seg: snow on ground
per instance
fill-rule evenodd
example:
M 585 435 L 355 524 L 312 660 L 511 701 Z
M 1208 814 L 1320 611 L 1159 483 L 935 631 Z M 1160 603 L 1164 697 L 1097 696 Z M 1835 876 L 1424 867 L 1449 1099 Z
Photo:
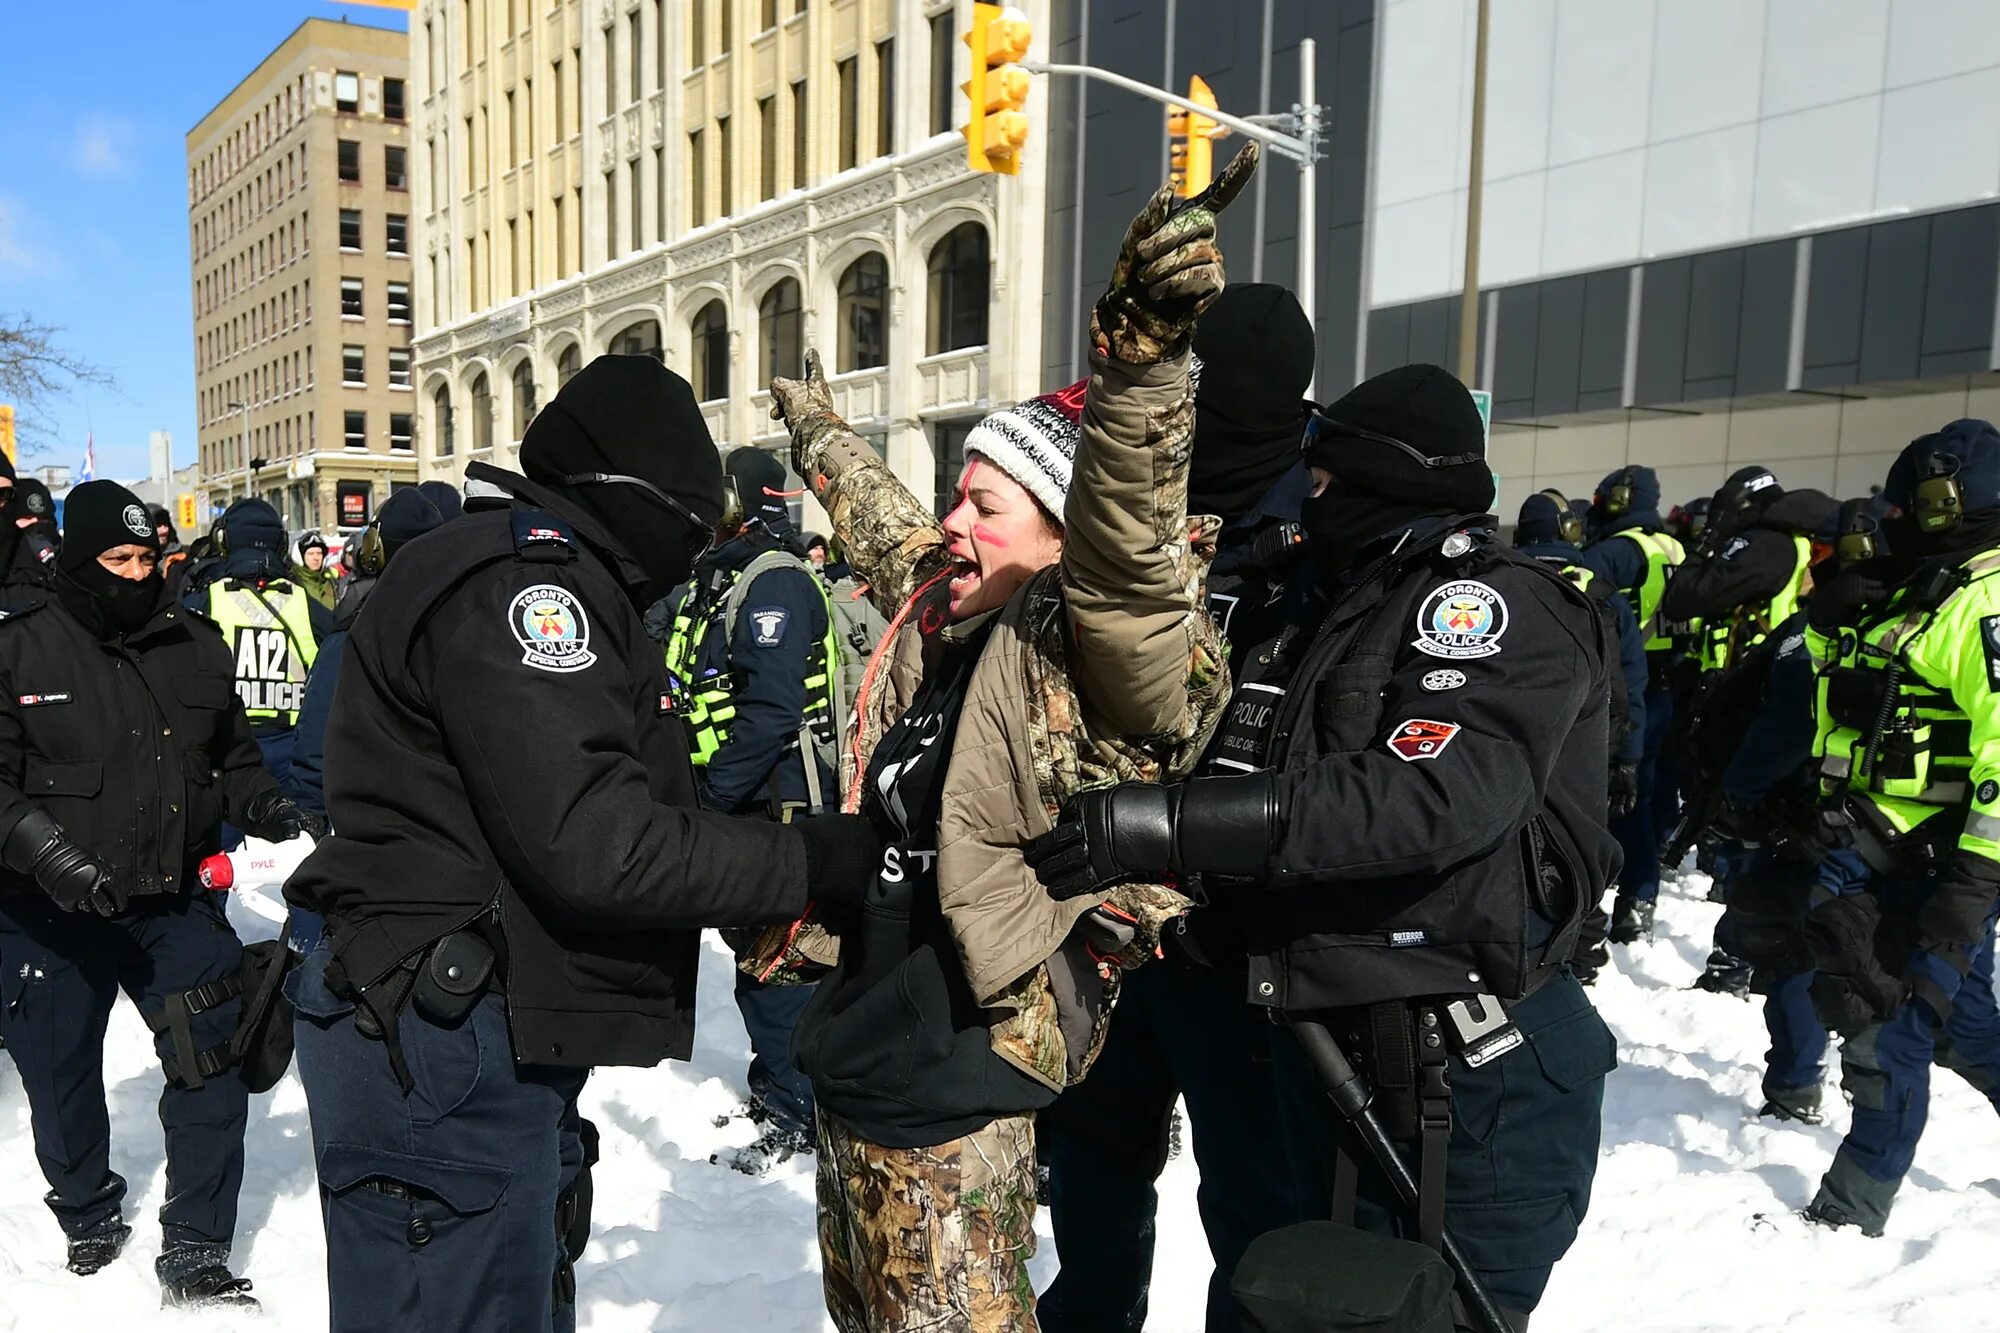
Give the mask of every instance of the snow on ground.
M 1663 897 L 1658 940 L 1618 954 L 1595 993 L 1620 1038 L 1623 1066 L 1608 1082 L 1602 1165 L 1591 1215 L 1535 1319 L 1536 1333 L 1810 1329 L 1810 1333 L 2000 1329 L 2000 1126 L 1987 1103 L 1951 1074 L 1938 1077 L 1931 1124 L 1885 1239 L 1819 1232 L 1796 1221 L 1849 1118 L 1836 1093 L 1824 1128 L 1787 1127 L 1754 1118 L 1765 1038 L 1756 1006 L 1687 989 L 1701 968 L 1719 909 L 1701 900 L 1707 881 L 1691 874 Z M 691 1065 L 600 1073 L 588 1087 L 586 1110 L 603 1132 L 594 1241 L 580 1270 L 581 1326 L 593 1333 L 662 1330 L 816 1333 L 822 1328 L 808 1163 L 753 1181 L 708 1163 L 711 1151 L 750 1140 L 748 1126 L 712 1127 L 740 1099 L 747 1044 L 728 992 L 727 958 L 713 941 L 704 960 L 701 1037 Z M 253 1102 L 237 1264 L 254 1280 L 268 1316 L 236 1319 L 160 1313 L 151 1272 L 163 1186 L 162 1145 L 155 1109 L 160 1079 L 143 1026 L 122 1003 L 109 1036 L 106 1078 L 115 1130 L 113 1165 L 130 1180 L 135 1243 L 116 1267 L 84 1280 L 63 1271 L 61 1237 L 43 1205 L 19 1077 L 0 1055 L 0 1123 L 13 1129 L 0 1156 L 0 1330 L 73 1327 L 225 1330 L 324 1327 L 322 1248 L 305 1100 L 295 1078 Z M 1151 1330 L 1182 1333 L 1198 1330 L 1208 1263 L 1193 1204 L 1194 1171 L 1185 1154 L 1165 1176 Z M 1044 1227 L 1038 1286 L 1054 1272 L 1056 1258 Z

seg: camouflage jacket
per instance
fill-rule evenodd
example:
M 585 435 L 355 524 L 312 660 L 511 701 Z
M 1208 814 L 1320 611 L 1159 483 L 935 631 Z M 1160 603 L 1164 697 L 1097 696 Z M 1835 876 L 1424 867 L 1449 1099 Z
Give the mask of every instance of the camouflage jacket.
M 1218 521 L 1185 513 L 1193 418 L 1187 356 L 1146 367 L 1094 357 L 1065 519 L 1063 560 L 1033 576 L 998 614 L 970 683 L 946 773 L 937 867 L 942 905 L 973 994 L 987 1012 L 995 1051 L 1031 1076 L 1056 1089 L 1080 1080 L 1098 1051 L 1123 970 L 1156 955 L 1161 927 L 1190 905 L 1171 885 L 1129 885 L 1063 903 L 1048 896 L 1024 862 L 1023 845 L 1052 827 L 1066 800 L 1081 789 L 1123 781 L 1169 782 L 1193 770 L 1230 693 L 1225 647 L 1208 613 L 1204 579 Z M 941 639 L 971 628 L 946 624 L 944 576 L 949 563 L 942 527 L 878 456 L 837 418 L 823 414 L 799 426 L 793 462 L 827 507 L 840 543 L 891 625 L 869 666 L 843 762 L 846 810 L 859 810 L 861 781 L 874 747 L 912 700 Z M 770 930 L 745 969 L 766 974 L 825 952 L 814 946 L 814 928 Z

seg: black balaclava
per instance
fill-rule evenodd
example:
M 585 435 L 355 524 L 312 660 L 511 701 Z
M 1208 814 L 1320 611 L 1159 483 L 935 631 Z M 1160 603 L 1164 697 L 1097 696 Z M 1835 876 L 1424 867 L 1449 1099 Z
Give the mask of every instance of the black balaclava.
M 1314 332 L 1295 296 L 1286 287 L 1264 283 L 1230 283 L 1199 320 L 1192 346 L 1200 365 L 1195 396 L 1196 421 L 1189 472 L 1189 511 L 1232 519 L 1249 512 L 1296 463 L 1308 411 L 1305 397 L 1313 378 L 1315 355 Z
M 122 578 L 99 564 L 98 557 L 112 548 L 137 544 L 158 553 L 158 541 L 150 517 L 135 495 L 113 481 L 87 482 L 71 491 L 66 499 L 63 543 L 57 558 L 56 592 L 66 608 L 98 637 L 108 639 L 134 632 L 144 626 L 158 608 L 164 593 L 164 582 L 157 568 L 141 581 Z
M 650 356 L 605 355 L 580 370 L 530 424 L 520 447 L 520 464 L 525 475 L 565 497 L 601 521 L 625 553 L 645 570 L 649 582 L 635 600 L 645 607 L 688 578 L 699 543 L 712 532 L 722 513 L 720 458 L 689 383 Z M 701 528 L 692 532 L 686 518 L 642 487 L 625 482 L 590 482 L 573 479 L 590 472 L 635 477 L 674 498 L 692 512 Z
M 168 546 L 177 545 L 179 540 L 177 529 L 168 510 L 162 505 L 149 505 L 148 510 L 149 518 L 157 529 L 164 526 L 168 531 L 166 542 Z
M 1460 382 L 1440 367 L 1419 364 L 1397 368 L 1368 379 L 1323 411 L 1303 451 L 1306 463 L 1334 475 L 1325 490 L 1302 505 L 1301 520 L 1322 573 L 1331 580 L 1344 573 L 1356 553 L 1372 540 L 1428 517 L 1485 513 L 1495 497 L 1494 479 L 1485 462 L 1484 428 L 1473 400 Z
M 48 547 L 38 551 L 42 559 L 47 560 L 47 550 L 61 547 L 61 535 L 55 520 L 56 508 L 53 497 L 44 482 L 32 477 L 18 482 L 7 506 L 0 513 L 7 530 L 4 541 L 6 559 L 0 562 L 0 571 L 10 569 L 23 543 L 31 536 L 41 538 Z M 16 525 L 21 518 L 31 520 L 25 529 Z
M 756 521 L 775 536 L 783 537 L 793 532 L 793 526 L 785 497 L 787 475 L 785 465 L 770 451 L 750 446 L 741 446 L 730 451 L 723 461 L 723 473 L 734 483 L 745 521 Z
M 442 521 L 451 521 L 464 513 L 462 495 L 454 486 L 441 480 L 420 482 L 416 489 L 429 501 Z
M 222 572 L 229 578 L 258 582 L 287 577 L 290 566 L 287 551 L 287 539 L 283 521 L 274 507 L 262 499 L 252 497 L 237 500 L 228 507 L 219 522 L 227 546 Z

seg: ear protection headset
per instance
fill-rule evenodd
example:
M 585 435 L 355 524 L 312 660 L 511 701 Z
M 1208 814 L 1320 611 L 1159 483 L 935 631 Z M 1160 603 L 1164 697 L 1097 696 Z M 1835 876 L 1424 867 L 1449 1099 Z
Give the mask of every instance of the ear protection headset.
M 355 566 L 358 573 L 371 577 L 379 577 L 385 568 L 390 554 L 381 535 L 382 512 L 378 511 L 356 540 Z M 432 500 L 420 491 L 415 491 L 418 497 L 439 521 L 443 522 L 443 515 Z
M 1879 550 L 1878 536 L 1879 524 L 1875 517 L 1862 508 L 1849 516 L 1835 542 L 1836 556 L 1840 566 L 1845 567 L 1876 557 Z
M 1962 461 L 1952 454 L 1936 453 L 1925 462 L 1923 474 L 1914 487 L 1913 512 L 1920 530 L 1927 535 L 1935 535 L 1949 531 L 1963 518 L 1963 493 L 1957 478 Z
M 1585 536 L 1583 521 L 1575 513 L 1566 497 L 1558 489 L 1544 488 L 1540 493 L 1552 499 L 1558 510 L 1558 529 L 1561 540 L 1568 545 L 1581 547 Z
M 1632 508 L 1635 475 L 1633 469 L 1628 467 L 1615 475 L 1602 496 L 1598 497 L 1600 505 L 1606 515 L 1619 518 Z

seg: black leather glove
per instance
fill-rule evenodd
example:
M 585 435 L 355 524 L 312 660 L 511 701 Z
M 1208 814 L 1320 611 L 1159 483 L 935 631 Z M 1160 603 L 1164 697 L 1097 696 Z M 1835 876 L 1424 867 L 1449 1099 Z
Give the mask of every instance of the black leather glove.
M 243 811 L 242 828 L 251 835 L 270 842 L 284 842 L 305 832 L 321 837 L 325 828 L 324 820 L 306 815 L 291 799 L 274 787 L 260 792 L 249 800 Z
M 129 900 L 129 891 L 115 881 L 110 865 L 69 839 L 62 828 L 44 811 L 32 810 L 17 823 L 0 854 L 8 867 L 31 877 L 63 911 L 91 910 L 108 917 L 123 911 Z
M 1610 766 L 1608 790 L 1608 812 L 1610 817 L 1615 819 L 1629 815 L 1636 806 L 1639 792 L 1639 780 L 1638 763 L 1616 762 Z
M 882 870 L 885 843 L 871 819 L 863 815 L 829 814 L 804 819 L 788 826 L 797 830 L 805 846 L 807 894 L 814 903 L 836 909 L 858 909 Z
M 1803 929 L 1806 948 L 1816 970 L 1845 983 L 1846 990 L 1880 1017 L 1887 1017 L 1902 1001 L 1908 987 L 1881 965 L 1876 948 L 1876 933 L 1880 923 L 1880 908 L 1872 894 L 1861 893 L 1832 898 L 1808 911 Z
M 1130 782 L 1081 792 L 1068 803 L 1056 828 L 1032 841 L 1025 850 L 1026 860 L 1051 896 L 1061 901 L 1098 892 L 1138 879 L 1156 879 L 1166 873 L 1252 878 L 1262 875 L 1277 826 L 1276 790 L 1268 773 L 1197 780 L 1166 786 Z
M 1807 621 L 1814 629 L 1825 632 L 1857 624 L 1866 608 L 1886 606 L 1898 585 L 1885 578 L 1879 562 L 1868 561 L 1841 572 L 1822 584 L 1816 584 L 1811 597 L 1806 600 Z

